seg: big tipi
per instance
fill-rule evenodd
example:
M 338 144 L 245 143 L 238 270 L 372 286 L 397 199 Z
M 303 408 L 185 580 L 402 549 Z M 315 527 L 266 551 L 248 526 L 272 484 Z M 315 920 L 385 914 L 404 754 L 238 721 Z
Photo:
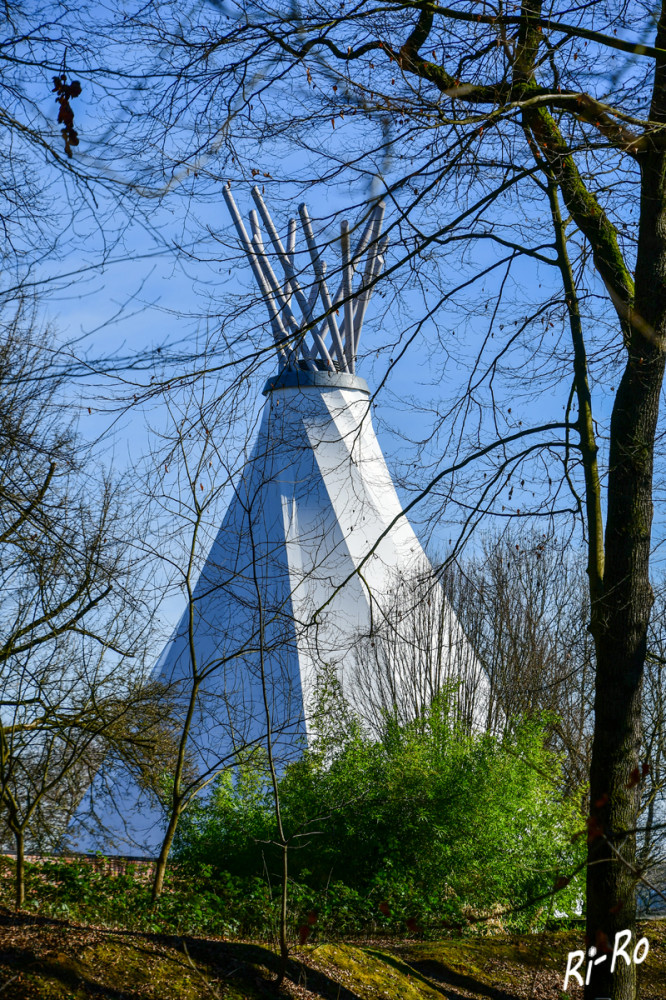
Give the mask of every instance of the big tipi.
M 156 674 L 176 691 L 176 704 L 184 705 L 191 685 L 193 658 L 202 682 L 189 738 L 192 767 L 213 772 L 239 748 L 264 744 L 270 737 L 275 757 L 282 762 L 299 752 L 308 739 L 318 709 L 322 679 L 334 677 L 361 717 L 371 717 L 380 691 L 366 670 L 362 685 L 353 667 L 360 640 L 378 627 L 398 582 L 422 572 L 428 560 L 402 509 L 373 428 L 368 385 L 355 373 L 361 330 L 370 295 L 382 271 L 387 242 L 381 235 L 384 206 L 381 202 L 369 212 L 352 249 L 348 223 L 341 223 L 338 289 L 330 292 L 326 266 L 305 205 L 299 206 L 300 219 L 311 266 L 309 281 L 296 265 L 296 222 L 291 219 L 284 245 L 257 187 L 252 193 L 258 211 L 250 213 L 250 237 L 228 186 L 224 197 L 269 314 L 279 369 L 264 386 L 266 401 L 255 447 L 210 551 L 190 603 L 156 667 Z M 104 834 L 88 834 L 79 841 L 79 848 L 154 853 L 162 837 L 161 812 L 130 782 L 114 791 L 114 807 L 102 816 Z M 474 660 L 454 614 L 446 610 L 447 643 L 453 657 Z M 107 780 L 101 772 L 89 793 L 93 798 Z M 261 223 L 271 249 L 265 247 Z

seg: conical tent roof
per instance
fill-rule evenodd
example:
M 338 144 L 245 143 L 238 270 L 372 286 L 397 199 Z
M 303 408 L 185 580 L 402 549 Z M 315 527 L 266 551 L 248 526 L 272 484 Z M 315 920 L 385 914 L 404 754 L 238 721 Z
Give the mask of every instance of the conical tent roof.
M 155 668 L 155 674 L 172 688 L 179 715 L 185 715 L 195 665 L 201 682 L 187 748 L 192 768 L 214 771 L 240 747 L 265 744 L 270 726 L 274 754 L 280 764 L 302 751 L 316 716 L 321 678 L 333 674 L 361 717 L 376 697 L 371 675 L 360 684 L 352 668 L 355 645 L 376 628 L 398 579 L 409 579 L 428 565 L 425 554 L 402 509 L 373 428 L 368 386 L 354 371 L 361 324 L 371 285 L 379 276 L 385 244 L 380 244 L 381 206 L 372 212 L 352 258 L 343 230 L 343 278 L 338 296 L 329 295 L 305 207 L 300 214 L 315 266 L 315 285 L 325 316 L 317 329 L 312 292 L 306 300 L 293 271 L 294 226 L 290 225 L 287 250 L 283 249 L 261 199 L 254 191 L 285 271 L 285 285 L 279 285 L 265 253 L 254 215 L 254 241 L 249 240 L 228 190 L 231 213 L 266 299 L 278 350 L 279 371 L 264 387 L 266 401 L 255 446 L 207 558 L 191 600 Z M 114 849 L 121 852 L 155 853 L 162 836 L 162 814 L 134 784 L 115 787 L 113 808 L 101 810 L 105 834 L 81 836 L 78 849 Z M 352 292 L 353 264 L 371 246 L 360 289 Z M 82 814 L 112 777 L 100 772 L 81 810 Z M 451 643 L 468 647 L 453 614 L 446 619 Z M 292 295 L 302 304 L 300 326 L 289 306 Z M 337 325 L 334 306 L 343 299 L 344 321 Z M 315 331 L 311 348 L 306 344 L 304 331 Z

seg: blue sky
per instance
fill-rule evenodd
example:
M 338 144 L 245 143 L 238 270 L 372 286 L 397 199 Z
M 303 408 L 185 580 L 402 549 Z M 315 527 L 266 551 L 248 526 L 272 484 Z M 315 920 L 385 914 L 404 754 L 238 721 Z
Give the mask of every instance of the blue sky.
M 375 295 L 367 315 L 359 371 L 377 392 L 375 414 L 378 434 L 405 501 L 455 456 L 521 426 L 561 419 L 568 393 L 568 333 L 559 307 L 527 326 L 518 349 L 503 358 L 504 370 L 496 377 L 500 403 L 492 416 L 487 381 L 463 430 L 462 409 L 453 402 L 472 372 L 474 355 L 484 341 L 490 347 L 540 300 L 560 295 L 558 274 L 551 267 L 520 258 L 470 285 L 468 292 L 442 303 L 403 354 L 404 338 L 435 303 L 471 274 L 495 264 L 503 255 L 494 245 L 477 243 L 472 251 L 443 248 L 440 260 L 423 260 L 417 276 L 398 271 L 394 297 Z M 77 340 L 77 350 L 91 356 L 126 355 L 164 344 L 194 345 L 213 335 L 231 308 L 229 296 L 246 295 L 246 310 L 229 329 L 241 335 L 263 324 L 269 342 L 265 310 L 257 300 L 249 268 L 238 251 L 236 238 L 222 198 L 223 176 L 205 168 L 190 197 L 191 177 L 186 174 L 161 198 L 143 199 L 134 222 L 128 224 L 122 213 L 112 214 L 110 201 L 101 196 L 98 217 L 110 219 L 117 238 L 104 269 L 71 279 L 42 299 L 43 311 L 65 341 Z M 366 196 L 397 179 L 401 165 L 368 156 L 356 169 L 324 181 L 323 163 L 366 145 L 377 132 L 349 116 L 333 128 L 323 119 L 309 140 L 310 152 L 281 140 L 251 148 L 249 138 L 240 153 L 267 179 L 267 203 L 284 222 L 287 206 L 294 215 L 304 193 L 312 215 L 324 219 L 337 232 L 336 213 L 352 205 L 351 218 Z M 126 470 L 140 461 L 152 441 L 148 426 L 157 427 L 167 418 L 159 403 L 118 412 L 117 396 L 132 394 L 132 387 L 102 376 L 72 385 L 71 404 L 86 438 L 99 439 L 98 452 L 105 462 Z M 603 452 L 610 397 L 605 387 L 614 381 L 613 345 L 617 338 L 605 293 L 593 284 L 587 288 L 587 329 L 592 349 L 601 352 L 593 367 L 593 390 Z M 490 467 L 479 462 L 471 478 L 450 500 L 443 515 L 429 504 L 413 520 L 433 549 L 445 551 Z M 551 241 L 543 197 L 520 203 L 510 199 L 488 211 L 488 226 L 532 245 Z M 389 265 L 408 249 L 416 226 L 429 233 L 451 218 L 474 192 L 472 184 L 467 192 L 445 186 L 436 200 L 393 228 Z M 94 266 L 105 247 L 93 213 L 83 213 L 72 225 L 66 254 L 41 266 L 41 275 L 74 273 L 82 262 Z M 486 519 L 480 528 L 510 524 L 520 531 L 520 515 L 543 489 L 550 469 L 537 464 L 526 478 L 506 484 L 504 504 L 495 505 L 496 521 Z M 96 153 L 90 139 L 101 130 L 114 98 L 93 81 L 78 100 L 76 112 L 82 143 L 75 155 L 94 166 Z M 310 96 L 304 79 L 276 98 L 276 110 L 284 116 L 306 107 Z M 234 194 L 244 216 L 251 206 L 250 183 L 234 180 Z M 135 146 L 137 177 L 150 170 L 150 150 Z M 491 325 L 488 319 L 501 286 L 510 295 Z M 403 188 L 386 215 L 391 225 L 410 192 Z M 271 364 L 252 379 L 255 400 Z M 561 531 L 571 530 L 572 517 L 566 513 L 559 521 Z M 557 456 L 551 456 L 553 481 L 561 479 Z M 44 98 L 44 114 L 49 114 L 51 97 Z M 529 352 L 532 335 L 540 349 Z

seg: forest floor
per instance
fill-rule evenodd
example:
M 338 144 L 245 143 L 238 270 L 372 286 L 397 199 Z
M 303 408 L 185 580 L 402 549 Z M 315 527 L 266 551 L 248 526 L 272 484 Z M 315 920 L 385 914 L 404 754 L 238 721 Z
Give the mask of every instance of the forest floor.
M 88 926 L 0 909 L 0 1000 L 182 1000 L 255 1000 L 278 996 L 302 1000 L 578 1000 L 583 991 L 578 985 L 562 991 L 568 951 L 582 947 L 579 932 L 572 931 L 519 936 L 455 937 L 433 942 L 414 940 L 331 942 L 295 948 L 289 965 L 290 980 L 278 995 L 270 984 L 276 957 L 269 947 L 255 943 L 153 934 Z M 666 921 L 650 921 L 640 925 L 651 946 L 647 959 L 640 967 L 640 1000 L 663 1000 L 666 996 Z

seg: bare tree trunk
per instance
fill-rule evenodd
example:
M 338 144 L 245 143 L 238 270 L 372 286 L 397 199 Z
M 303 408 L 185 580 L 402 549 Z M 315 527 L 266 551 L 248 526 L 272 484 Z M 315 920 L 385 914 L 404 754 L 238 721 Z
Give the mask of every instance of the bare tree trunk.
M 289 955 L 289 951 L 286 934 L 287 928 L 288 879 L 288 853 L 289 847 L 288 842 L 284 841 L 281 846 L 282 854 L 281 906 L 280 913 L 279 938 L 280 956 L 280 967 L 278 981 L 280 986 L 286 975 Z M 280 834 L 284 839 L 284 833 Z
M 151 905 L 154 906 L 162 893 L 168 860 L 176 830 L 180 813 L 177 809 L 173 809 L 169 821 L 161 846 L 155 869 L 151 892 Z
M 630 321 L 627 364 L 619 387 L 612 415 L 605 547 L 606 559 L 602 597 L 592 608 L 592 626 L 597 652 L 595 723 L 590 782 L 589 859 L 587 878 L 587 935 L 589 944 L 604 952 L 621 930 L 635 931 L 636 917 L 636 835 L 622 832 L 635 829 L 640 801 L 641 698 L 649 619 L 653 598 L 649 575 L 652 515 L 652 485 L 655 438 L 665 359 L 663 344 L 666 326 L 666 158 L 659 142 L 650 143 L 642 157 L 641 217 L 636 272 L 636 298 Z M 636 994 L 636 966 L 620 960 L 612 974 L 608 960 L 595 967 L 585 995 L 588 1000 L 604 995 L 617 1000 L 633 1000 Z M 666 63 L 657 61 L 650 119 L 654 122 L 666 122 Z M 656 45 L 666 47 L 666 13 L 662 10 Z
M 649 561 L 652 514 L 652 454 L 664 364 L 664 356 L 645 341 L 640 352 L 632 353 L 618 393 L 612 424 L 606 552 L 603 596 L 592 612 L 597 654 L 595 721 L 590 780 L 589 861 L 587 881 L 587 933 L 589 942 L 601 951 L 612 945 L 617 932 L 635 927 L 635 835 L 621 832 L 635 828 L 639 805 L 642 682 L 647 643 L 647 630 L 653 597 L 649 577 Z M 596 966 L 586 997 L 596 997 L 605 993 L 614 999 L 635 997 L 635 966 L 620 962 L 612 975 L 609 961 Z
M 268 767 L 273 794 L 274 812 L 278 834 L 277 843 L 280 847 L 282 859 L 280 916 L 279 921 L 279 937 L 280 959 L 277 976 L 274 985 L 278 989 L 282 986 L 287 973 L 289 950 L 287 940 L 288 868 L 289 842 L 284 832 L 278 777 L 274 754 L 273 737 L 273 719 L 269 696 L 269 688 L 270 680 L 267 675 L 265 645 L 265 618 L 263 598 L 256 563 L 256 549 L 250 520 L 250 537 L 253 555 L 252 565 L 253 569 L 253 579 L 257 602 L 259 633 L 259 654 L 262 695 L 266 724 L 266 743 Z
M 163 838 L 153 880 L 151 895 L 151 905 L 155 905 L 162 892 L 167 863 L 178 823 L 186 801 L 181 786 L 186 761 L 187 743 L 190 733 L 201 681 L 196 677 L 189 695 L 188 708 L 181 732 L 173 780 L 173 786 L 171 796 L 171 805 L 167 829 Z M 193 605 L 191 592 L 189 597 L 190 617 L 189 639 L 192 662 L 196 667 L 196 655 L 194 649 L 194 633 L 192 609 Z
M 25 901 L 25 841 L 23 829 L 15 831 L 16 855 L 15 888 L 15 905 L 18 910 L 23 908 Z
M 278 842 L 282 857 L 280 917 L 279 922 L 279 937 L 280 959 L 277 977 L 274 985 L 278 988 L 282 986 L 287 973 L 289 954 L 287 939 L 288 870 L 288 862 L 289 842 L 284 833 L 278 779 L 273 750 L 272 719 L 268 698 L 267 681 L 263 649 L 264 645 L 263 630 L 263 609 L 260 604 L 261 640 L 261 668 L 263 695 L 267 724 L 267 749 L 268 763 L 273 793 L 275 817 L 278 831 Z

